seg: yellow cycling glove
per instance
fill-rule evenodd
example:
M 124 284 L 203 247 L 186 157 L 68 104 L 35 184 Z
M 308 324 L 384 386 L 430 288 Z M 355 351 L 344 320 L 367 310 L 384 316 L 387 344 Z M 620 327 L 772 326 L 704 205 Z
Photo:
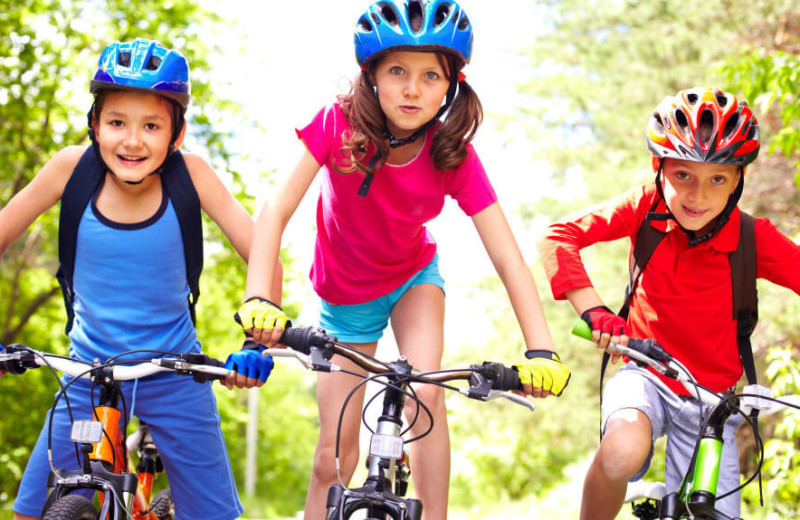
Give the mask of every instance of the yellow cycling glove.
M 280 307 L 265 299 L 258 297 L 247 298 L 233 318 L 240 324 L 245 331 L 253 329 L 268 329 L 281 328 L 285 329 L 288 319 L 284 312 Z
M 521 383 L 530 385 L 535 388 L 540 388 L 553 394 L 559 397 L 567 385 L 571 376 L 570 370 L 566 366 L 562 364 L 558 355 L 554 352 L 547 350 L 529 350 L 524 354 L 530 361 L 525 363 L 516 365 Z

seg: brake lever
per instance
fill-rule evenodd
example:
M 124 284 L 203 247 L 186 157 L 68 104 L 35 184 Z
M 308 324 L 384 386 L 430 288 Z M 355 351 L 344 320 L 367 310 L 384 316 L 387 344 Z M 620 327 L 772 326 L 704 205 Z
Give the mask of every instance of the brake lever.
M 491 390 L 488 396 L 481 400 L 487 401 L 499 398 L 504 398 L 527 408 L 531 411 L 534 411 L 535 405 L 532 401 L 526 398 L 512 392 L 506 391 Z
M 316 347 L 310 347 L 311 355 L 303 354 L 304 353 L 288 348 L 273 348 L 262 350 L 262 356 L 267 356 L 287 358 L 295 358 L 305 369 L 313 371 L 330 372 L 340 371 L 340 367 L 330 362 L 325 356 L 324 350 Z
M 645 355 L 634 349 L 614 343 L 608 345 L 608 350 L 617 353 L 621 354 L 633 360 L 639 367 L 644 368 L 648 366 L 652 367 L 657 372 L 667 377 L 674 379 L 678 379 L 679 374 L 677 370 Z

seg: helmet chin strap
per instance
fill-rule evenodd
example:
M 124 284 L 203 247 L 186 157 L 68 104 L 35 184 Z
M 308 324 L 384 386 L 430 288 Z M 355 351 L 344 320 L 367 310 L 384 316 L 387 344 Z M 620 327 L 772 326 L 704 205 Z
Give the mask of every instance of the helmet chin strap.
M 137 185 L 142 184 L 147 177 L 161 173 L 167 164 L 174 151 L 174 143 L 176 142 L 184 123 L 183 113 L 177 105 L 171 101 L 173 109 L 173 120 L 175 123 L 173 131 L 166 156 L 160 165 L 153 171 L 138 181 L 121 180 L 126 184 L 131 185 Z M 106 164 L 102 158 L 94 130 L 92 124 L 95 108 L 95 103 L 93 103 L 87 115 L 88 123 L 88 128 L 87 133 L 90 139 L 97 159 L 101 166 L 114 176 L 118 177 L 114 171 Z
M 714 227 L 708 232 L 698 237 L 694 231 L 684 228 L 678 221 L 670 209 L 663 191 L 662 183 L 662 179 L 663 157 L 659 164 L 659 169 L 656 175 L 656 185 L 659 196 L 663 199 L 668 213 L 659 213 L 651 210 L 647 213 L 646 220 L 651 221 L 663 221 L 671 219 L 675 220 L 678 226 L 687 236 L 689 240 L 689 246 L 695 246 L 712 238 L 729 220 L 731 214 L 738 203 L 743 191 L 744 174 L 742 166 L 739 169 L 739 182 L 737 186 L 730 196 L 725 207 L 720 214 L 716 217 Z

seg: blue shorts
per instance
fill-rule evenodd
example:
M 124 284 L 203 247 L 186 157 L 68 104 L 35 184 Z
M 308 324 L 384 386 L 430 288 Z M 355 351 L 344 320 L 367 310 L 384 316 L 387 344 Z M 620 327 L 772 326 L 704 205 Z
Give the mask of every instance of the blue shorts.
M 388 324 L 393 307 L 411 287 L 423 284 L 430 284 L 435 285 L 444 291 L 444 280 L 439 271 L 438 264 L 438 254 L 436 254 L 429 264 L 412 276 L 407 282 L 388 294 L 365 303 L 352 305 L 335 305 L 321 299 L 320 316 L 320 326 L 340 341 L 347 343 L 368 343 L 378 341 L 382 336 L 384 331 Z
M 604 429 L 609 416 L 619 410 L 629 408 L 637 409 L 647 416 L 652 426 L 651 451 L 646 461 L 631 481 L 640 480 L 649 467 L 653 454 L 653 443 L 663 435 L 667 435 L 665 487 L 668 494 L 677 490 L 686 471 L 694 451 L 703 417 L 703 409 L 707 411 L 710 407 L 692 398 L 681 397 L 672 392 L 657 376 L 629 362 L 609 381 L 604 390 L 602 412 Z M 731 417 L 723 429 L 723 449 L 717 491 L 717 496 L 726 493 L 740 485 L 739 453 L 736 444 L 735 432 L 744 420 L 740 415 Z M 736 492 L 715 503 L 719 510 L 732 517 L 739 516 L 741 505 L 740 493 Z
M 139 380 L 135 390 L 135 415 L 148 424 L 154 440 L 159 449 L 175 505 L 176 518 L 190 519 L 229 520 L 238 518 L 244 510 L 238 498 L 225 443 L 222 435 L 216 401 L 210 383 L 198 384 L 189 377 L 183 377 L 172 374 L 160 374 Z M 36 517 L 41 515 L 47 491 L 46 484 L 50 468 L 47 458 L 48 430 L 48 414 L 42 431 L 26 468 L 13 509 L 20 514 Z M 59 401 L 54 416 L 52 449 L 54 466 L 67 470 L 79 469 L 74 446 L 70 441 L 71 425 L 63 396 Z M 74 419 L 91 419 L 90 381 L 82 380 L 73 384 L 68 391 Z M 126 381 L 121 386 L 126 405 L 130 411 L 134 398 L 134 382 Z M 99 390 L 95 389 L 95 404 Z

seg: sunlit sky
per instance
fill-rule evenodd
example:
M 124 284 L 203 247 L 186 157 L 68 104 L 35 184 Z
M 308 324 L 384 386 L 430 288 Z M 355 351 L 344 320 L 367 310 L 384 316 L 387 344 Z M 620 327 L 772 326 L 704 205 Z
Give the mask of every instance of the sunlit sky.
M 252 173 L 252 193 L 262 201 L 270 187 L 260 173 L 277 169 L 279 177 L 290 170 L 300 151 L 294 128 L 304 126 L 322 106 L 333 101 L 337 94 L 345 92 L 358 70 L 354 55 L 353 32 L 356 20 L 371 2 L 363 0 L 292 2 L 230 1 L 207 0 L 203 3 L 237 24 L 227 33 L 218 34 L 226 53 L 213 63 L 212 83 L 218 94 L 242 103 L 248 116 L 264 128 L 253 132 L 238 124 L 239 137 L 231 143 L 233 149 L 249 155 L 249 161 L 236 166 L 238 170 Z M 541 13 L 532 0 L 505 0 L 501 10 L 494 1 L 465 0 L 461 2 L 473 25 L 474 40 L 472 61 L 463 71 L 481 99 L 486 116 L 474 143 L 529 264 L 536 264 L 535 233 L 514 216 L 521 202 L 535 199 L 549 184 L 546 166 L 537 160 L 519 125 L 508 125 L 502 132 L 497 129 L 498 116 L 512 113 L 515 106 L 527 101 L 517 93 L 516 86 L 526 81 L 533 73 L 521 53 L 541 27 Z M 442 215 L 430 225 L 440 247 L 440 266 L 445 277 L 448 297 L 448 324 L 453 324 L 453 332 L 448 334 L 448 342 L 459 332 L 459 305 L 471 284 L 494 272 L 471 223 L 452 200 L 448 202 Z M 313 185 L 284 235 L 284 245 L 296 259 L 296 267 L 306 275 L 312 257 L 314 216 L 317 188 Z M 316 318 L 316 303 L 306 276 L 301 287 L 287 286 L 291 299 L 298 299 L 298 292 L 306 293 L 300 323 L 311 324 Z M 540 292 L 545 298 L 549 289 L 540 286 Z

